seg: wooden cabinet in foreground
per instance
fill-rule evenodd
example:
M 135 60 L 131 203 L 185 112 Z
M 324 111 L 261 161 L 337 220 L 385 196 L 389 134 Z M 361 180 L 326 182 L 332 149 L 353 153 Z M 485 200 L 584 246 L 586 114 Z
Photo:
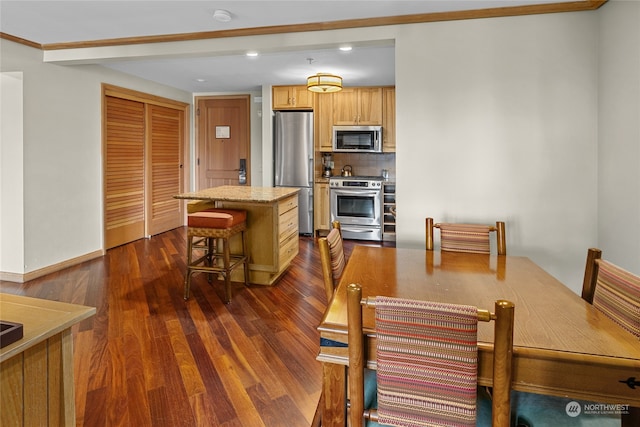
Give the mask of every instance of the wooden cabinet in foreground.
M 296 110 L 312 110 L 314 99 L 313 92 L 308 91 L 306 86 L 272 86 L 272 98 L 273 110 L 287 110 L 291 109 Z
M 382 125 L 383 107 L 383 92 L 381 87 L 360 87 L 356 88 L 344 88 L 339 92 L 333 93 L 333 125 Z
M 0 349 L 0 426 L 76 426 L 72 326 L 96 313 L 96 308 L 79 305 L 9 294 L 0 294 L 0 310 L 3 320 L 9 320 L 23 325 L 23 337 Z

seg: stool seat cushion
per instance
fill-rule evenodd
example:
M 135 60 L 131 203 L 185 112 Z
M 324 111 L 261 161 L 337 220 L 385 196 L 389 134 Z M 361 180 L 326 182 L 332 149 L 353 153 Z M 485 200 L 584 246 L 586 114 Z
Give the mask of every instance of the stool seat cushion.
M 190 227 L 223 229 L 230 228 L 246 220 L 246 211 L 242 210 L 222 209 L 208 209 L 202 211 L 196 212 L 188 215 L 188 226 Z

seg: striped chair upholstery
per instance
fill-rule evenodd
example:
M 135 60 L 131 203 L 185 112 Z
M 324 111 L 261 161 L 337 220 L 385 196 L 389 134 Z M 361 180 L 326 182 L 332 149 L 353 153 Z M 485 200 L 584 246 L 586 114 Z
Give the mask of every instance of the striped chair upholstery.
M 640 277 L 633 274 L 607 261 L 601 259 L 597 261 L 599 266 L 593 301 L 593 305 L 611 319 L 640 339 Z
M 318 243 L 322 267 L 324 285 L 327 301 L 330 301 L 333 296 L 334 290 L 341 276 L 346 264 L 346 260 L 342 241 L 340 223 L 337 221 L 333 221 L 332 228 L 326 237 L 322 237 L 318 239 Z
M 499 255 L 506 255 L 506 247 L 505 222 L 498 221 L 495 226 L 479 224 L 451 223 L 434 223 L 433 218 L 426 217 L 426 250 L 434 250 L 433 228 L 438 228 L 440 231 L 440 246 L 442 251 L 490 254 L 491 250 L 490 233 L 495 232 L 496 236 L 496 250 Z
M 375 302 L 377 347 L 378 411 L 380 424 L 407 426 L 445 425 L 476 426 L 477 356 L 477 311 L 476 307 L 382 297 L 377 297 Z
M 346 263 L 343 246 L 343 242 L 339 229 L 333 228 L 327 236 L 327 243 L 328 243 L 331 256 L 331 261 L 332 277 L 335 283 L 340 279 Z
M 351 425 L 362 425 L 362 418 L 384 425 L 409 427 L 428 426 L 476 426 L 478 411 L 478 386 L 477 382 L 478 352 L 477 337 L 478 321 L 494 321 L 493 394 L 491 404 L 492 426 L 510 426 L 510 393 L 513 344 L 513 326 L 514 304 L 504 300 L 496 301 L 494 313 L 469 306 L 384 297 L 370 297 L 362 299 L 363 288 L 358 284 L 351 284 L 347 288 L 350 418 Z M 367 362 L 364 336 L 375 337 L 377 390 L 377 408 L 365 407 L 364 374 Z M 362 306 L 375 308 L 375 330 L 363 327 Z
M 457 224 L 443 223 L 439 225 L 441 236 L 441 250 L 445 251 L 460 252 L 481 253 L 490 254 L 490 243 L 489 234 L 491 228 L 485 225 L 463 224 Z

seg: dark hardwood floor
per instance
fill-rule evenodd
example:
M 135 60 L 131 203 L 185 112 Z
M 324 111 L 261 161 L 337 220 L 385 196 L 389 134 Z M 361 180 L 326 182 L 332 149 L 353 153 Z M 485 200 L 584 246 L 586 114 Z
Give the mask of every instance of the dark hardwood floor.
M 96 426 L 308 426 L 312 420 L 321 388 L 321 365 L 316 360 L 319 338 L 316 328 L 326 306 L 317 245 L 312 237 L 300 237 L 300 253 L 282 279 L 273 287 L 234 285 L 232 303 L 224 305 L 221 283 L 208 284 L 205 274 L 194 274 L 190 300 L 183 301 L 183 275 L 185 270 L 186 228 L 175 230 L 109 250 L 105 256 L 23 284 L 0 281 L 1 292 L 93 306 L 97 308 L 96 315 L 73 327 L 77 426 Z M 355 244 L 363 242 L 345 241 L 345 251 L 348 255 Z

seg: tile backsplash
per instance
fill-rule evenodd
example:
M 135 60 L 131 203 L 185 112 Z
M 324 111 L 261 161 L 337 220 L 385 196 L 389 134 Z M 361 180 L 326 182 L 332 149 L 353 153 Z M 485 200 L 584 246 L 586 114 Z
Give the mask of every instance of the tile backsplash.
M 383 168 L 388 170 L 390 180 L 395 180 L 395 153 L 333 153 L 334 168 L 333 175 L 340 175 L 343 166 L 348 165 L 352 165 L 352 172 L 354 176 L 381 176 Z M 321 157 L 320 153 L 316 153 L 317 157 L 316 163 L 318 174 L 322 172 Z

